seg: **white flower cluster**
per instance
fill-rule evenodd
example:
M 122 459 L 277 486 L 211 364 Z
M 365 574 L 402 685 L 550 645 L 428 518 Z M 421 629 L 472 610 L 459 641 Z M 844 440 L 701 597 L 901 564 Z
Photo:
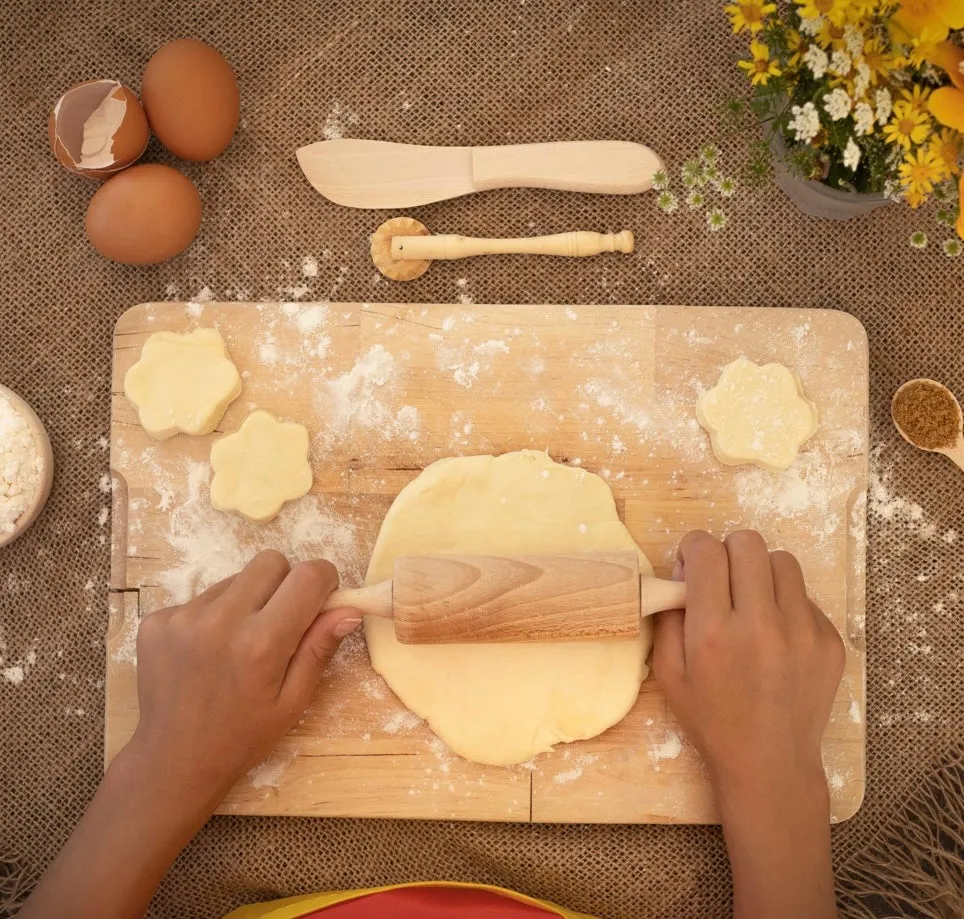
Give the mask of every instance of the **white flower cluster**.
M 791 109 L 792 118 L 789 124 L 790 129 L 794 132 L 795 137 L 798 142 L 809 143 L 818 133 L 820 129 L 819 112 L 812 102 L 807 101 L 803 106 L 794 105 Z
M 878 89 L 875 95 L 875 101 L 877 112 L 877 121 L 879 125 L 883 126 L 889 119 L 892 113 L 892 96 L 887 88 Z
M 852 136 L 844 151 L 843 164 L 852 171 L 856 171 L 861 157 L 861 152 L 859 147 Z
M 829 59 L 825 51 L 817 45 L 813 44 L 807 50 L 803 59 L 813 74 L 815 79 L 820 79 L 826 74 L 829 64 Z
M 848 53 L 855 59 L 862 54 L 864 46 L 864 37 L 862 32 L 853 25 L 849 24 L 845 27 L 844 34 L 844 40 Z
M 861 102 L 856 105 L 854 110 L 855 132 L 858 136 L 864 136 L 872 133 L 875 119 L 874 111 L 869 104 L 865 102 Z
M 841 120 L 849 115 L 852 107 L 852 100 L 844 88 L 837 88 L 826 95 L 824 99 L 824 108 L 830 116 L 833 121 L 837 121 Z
M 800 31 L 808 36 L 813 37 L 818 34 L 823 24 L 823 17 L 819 16 L 811 19 L 801 18 L 800 25 Z
M 853 61 L 850 55 L 846 51 L 840 50 L 836 50 L 831 56 L 829 68 L 831 72 L 841 77 L 845 77 L 850 73 L 853 68 Z

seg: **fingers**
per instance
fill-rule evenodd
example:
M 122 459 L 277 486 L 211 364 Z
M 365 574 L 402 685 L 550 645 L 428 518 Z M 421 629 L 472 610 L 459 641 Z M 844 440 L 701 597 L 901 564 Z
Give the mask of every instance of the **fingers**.
M 684 612 L 680 609 L 658 613 L 654 619 L 653 672 L 658 684 L 665 694 L 669 695 L 674 687 L 683 679 L 685 672 Z
M 195 598 L 195 603 L 210 603 L 222 596 L 234 581 L 238 574 L 234 574 L 217 582 L 209 587 Z
M 287 560 L 279 551 L 266 550 L 257 554 L 242 571 L 238 573 L 222 595 L 225 606 L 247 612 L 260 609 L 268 602 L 285 579 L 291 568 Z
M 679 549 L 679 557 L 683 564 L 683 576 L 686 583 L 687 597 L 687 614 L 684 621 L 687 635 L 697 632 L 705 625 L 731 613 L 732 608 L 729 579 L 729 563 L 726 549 L 722 543 L 704 531 L 692 531 L 682 539 Z
M 303 635 L 290 661 L 280 692 L 281 699 L 294 710 L 301 711 L 307 705 L 326 667 L 338 649 L 343 638 L 362 623 L 362 612 L 352 608 L 339 608 L 326 611 L 318 616 Z
M 724 540 L 728 556 L 730 594 L 734 611 L 741 612 L 769 611 L 772 607 L 774 599 L 774 576 L 771 567 L 771 558 L 765 541 L 758 532 L 751 530 L 740 530 L 729 534 Z
M 329 595 L 337 588 L 339 581 L 338 572 L 332 564 L 324 560 L 314 560 L 301 563 L 292 568 L 263 609 L 260 620 L 271 636 L 271 640 L 276 643 L 280 653 L 291 657 L 307 631 L 321 611 Z
M 795 556 L 785 551 L 779 550 L 770 554 L 769 558 L 773 581 L 774 596 L 779 607 L 786 615 L 798 617 L 810 615 L 815 607 L 810 603 L 801 566 Z

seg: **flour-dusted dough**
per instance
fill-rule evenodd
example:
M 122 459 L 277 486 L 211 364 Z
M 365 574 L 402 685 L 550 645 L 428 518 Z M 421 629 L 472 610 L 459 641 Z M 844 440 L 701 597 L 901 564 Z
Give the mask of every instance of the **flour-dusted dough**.
M 365 627 L 372 664 L 409 709 L 422 717 L 452 750 L 470 760 L 499 766 L 523 762 L 561 742 L 593 737 L 623 718 L 633 705 L 648 670 L 645 663 L 652 641 L 650 619 L 643 619 L 639 639 L 532 643 L 404 645 L 395 639 L 392 621 L 366 616 Z M 394 559 L 400 555 L 551 553 L 555 552 L 639 549 L 619 519 L 610 490 L 602 479 L 583 470 L 554 463 L 546 454 L 529 450 L 501 455 L 444 459 L 429 466 L 399 494 L 385 518 L 374 549 L 366 580 L 368 584 L 391 578 Z M 643 574 L 653 571 L 640 551 Z
M 709 434 L 716 457 L 727 466 L 749 463 L 770 471 L 783 471 L 791 466 L 802 444 L 818 430 L 818 415 L 815 405 L 806 397 L 800 380 L 785 366 L 775 363 L 759 366 L 743 356 L 724 367 L 718 383 L 698 400 L 696 410 L 698 420 Z
M 218 510 L 235 511 L 256 522 L 268 522 L 276 516 L 285 502 L 302 497 L 311 489 L 313 476 L 309 459 L 309 436 L 306 428 L 301 424 L 279 421 L 266 411 L 256 410 L 248 416 L 237 431 L 222 437 L 213 444 L 210 457 L 213 474 L 210 489 L 211 504 Z
M 166 439 L 178 433 L 197 435 L 212 433 L 228 406 L 242 391 L 241 377 L 228 355 L 224 341 L 217 329 L 203 328 L 186 333 L 161 332 L 151 335 L 143 346 L 141 357 L 127 372 L 124 383 L 125 394 L 138 410 L 140 423 L 146 432 L 157 439 Z

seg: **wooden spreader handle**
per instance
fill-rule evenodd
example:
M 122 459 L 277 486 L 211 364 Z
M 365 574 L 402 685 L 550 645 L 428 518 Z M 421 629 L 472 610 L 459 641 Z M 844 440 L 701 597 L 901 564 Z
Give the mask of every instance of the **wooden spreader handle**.
M 394 619 L 396 636 L 402 643 L 417 644 L 569 640 L 595 638 L 630 638 L 639 634 L 641 616 L 685 606 L 685 584 L 640 576 L 638 556 L 633 552 L 552 555 L 403 557 L 396 560 L 393 579 L 358 590 L 339 590 L 332 594 L 325 607 L 354 606 L 366 614 Z
M 391 243 L 391 258 L 398 260 L 450 260 L 489 254 L 531 254 L 567 257 L 587 257 L 606 252 L 631 253 L 635 247 L 632 231 L 624 230 L 617 234 L 577 231 L 544 236 L 516 238 L 475 238 L 455 234 L 394 236 Z

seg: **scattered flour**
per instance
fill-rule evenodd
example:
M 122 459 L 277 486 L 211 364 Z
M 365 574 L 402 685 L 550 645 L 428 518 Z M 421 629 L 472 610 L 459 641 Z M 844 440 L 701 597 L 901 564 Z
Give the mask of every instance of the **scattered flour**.
M 582 754 L 575 758 L 576 765 L 571 768 L 557 774 L 553 777 L 553 781 L 557 784 L 568 784 L 574 782 L 582 777 L 585 768 L 595 763 L 599 759 L 598 755 L 592 754 Z M 564 759 L 569 759 L 569 750 L 562 755 Z
M 382 723 L 381 728 L 385 733 L 393 735 L 410 731 L 422 723 L 422 719 L 409 710 L 403 710 L 395 713 L 390 716 Z
M 674 760 L 679 757 L 682 751 L 682 742 L 679 735 L 673 733 L 669 733 L 663 743 L 655 745 L 649 748 L 648 753 L 650 759 L 658 770 L 660 761 L 670 759 Z
M 418 440 L 419 433 L 419 413 L 415 407 L 405 404 L 395 412 L 385 403 L 391 395 L 397 373 L 395 358 L 380 344 L 375 344 L 355 364 L 351 370 L 321 388 L 326 412 L 333 411 L 329 428 L 320 435 L 326 444 L 345 436 L 351 424 L 356 423 L 365 428 L 379 431 L 386 439 L 396 435 Z
M 247 773 L 247 777 L 252 787 L 257 789 L 269 787 L 279 788 L 282 779 L 289 766 L 293 763 L 296 757 L 294 753 L 280 751 L 275 753 Z
M 302 257 L 301 266 L 302 275 L 307 278 L 313 278 L 317 276 L 319 271 L 319 267 L 317 259 L 309 255 Z
M 357 114 L 342 106 L 340 102 L 335 101 L 325 120 L 322 131 L 325 140 L 333 140 L 343 138 L 353 125 L 359 123 L 359 118 Z
M 309 558 L 322 556 L 331 560 L 341 572 L 344 583 L 359 581 L 358 556 L 354 523 L 331 510 L 323 496 L 311 494 L 284 507 L 278 517 L 267 524 L 254 524 L 239 515 L 219 512 L 211 506 L 207 486 L 211 469 L 207 463 L 187 461 L 185 468 L 187 480 L 187 499 L 171 513 L 168 541 L 179 561 L 160 576 L 159 583 L 172 603 L 183 603 L 200 591 L 242 568 L 257 552 L 267 548 L 278 549 L 294 562 Z

